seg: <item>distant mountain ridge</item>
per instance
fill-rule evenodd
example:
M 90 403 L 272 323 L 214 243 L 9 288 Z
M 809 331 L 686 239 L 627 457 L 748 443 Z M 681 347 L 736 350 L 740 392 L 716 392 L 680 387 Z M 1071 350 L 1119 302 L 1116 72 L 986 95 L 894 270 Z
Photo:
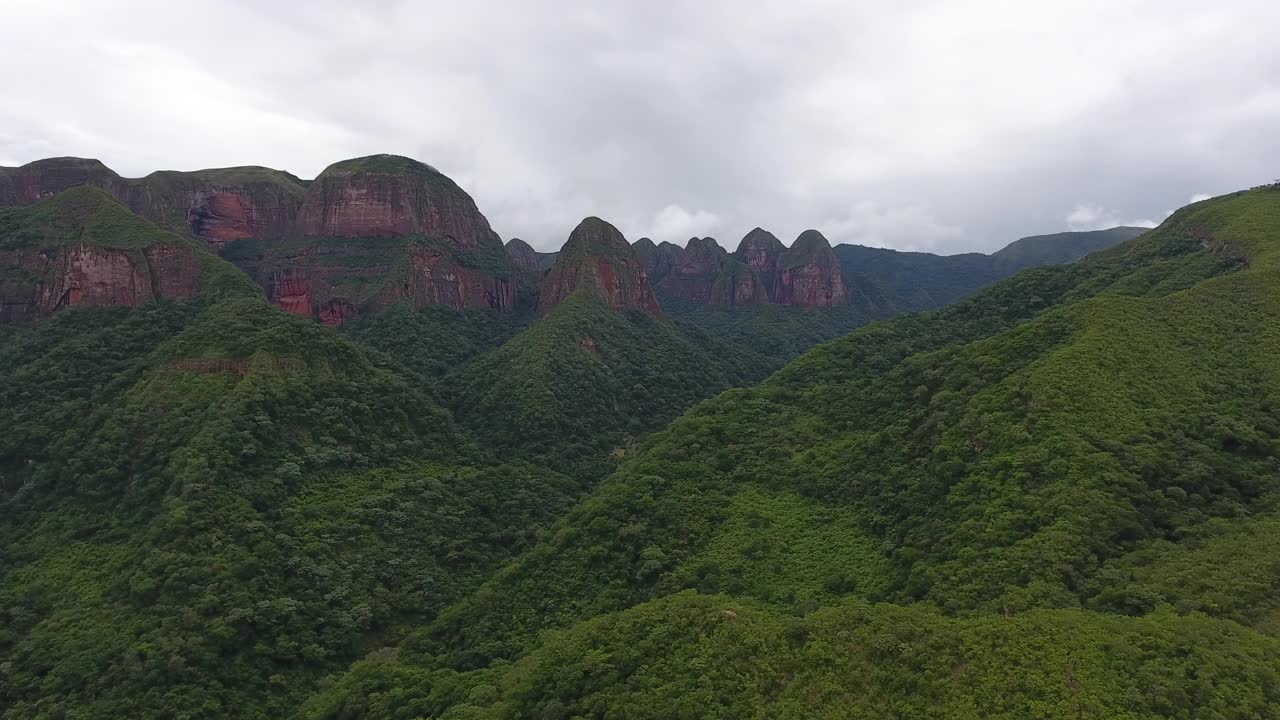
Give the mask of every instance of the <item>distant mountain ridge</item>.
M 539 252 L 516 238 L 504 245 L 468 193 L 432 166 L 406 157 L 381 154 L 336 162 L 311 181 L 264 167 L 238 167 L 181 172 L 159 171 L 137 179 L 124 178 L 96 159 L 50 158 L 0 170 L 0 206 L 28 206 L 80 186 L 96 186 L 136 214 L 175 234 L 205 241 L 209 247 L 247 272 L 279 308 L 333 325 L 381 312 L 402 301 L 416 308 L 438 305 L 460 310 L 552 306 L 556 300 L 540 300 L 544 274 L 550 272 L 561 253 Z M 991 255 L 937 256 L 830 243 L 816 230 L 805 230 L 789 248 L 762 228 L 755 228 L 730 253 L 711 237 L 691 238 L 685 247 L 641 238 L 631 249 L 657 306 L 668 306 L 677 316 L 699 308 L 754 312 L 767 305 L 813 310 L 856 305 L 862 309 L 845 317 L 872 318 L 897 312 L 941 307 L 1024 268 L 1069 262 L 1142 233 L 1141 228 L 1026 237 Z M 853 329 L 843 322 L 832 325 L 838 331 Z

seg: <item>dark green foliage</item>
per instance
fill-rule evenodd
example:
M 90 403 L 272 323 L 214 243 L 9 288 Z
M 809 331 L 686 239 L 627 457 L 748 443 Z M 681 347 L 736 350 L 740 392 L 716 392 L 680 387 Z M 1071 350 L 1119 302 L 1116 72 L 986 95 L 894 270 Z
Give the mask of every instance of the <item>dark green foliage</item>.
M 448 384 L 458 418 L 506 456 L 530 458 L 559 468 L 586 462 L 574 474 L 594 475 L 611 453 L 621 457 L 638 437 L 663 425 L 693 403 L 727 388 L 763 376 L 763 368 L 746 363 L 721 344 L 666 320 L 638 311 L 614 312 L 588 291 L 579 291 L 507 343 L 467 364 Z
M 992 283 L 1028 268 L 1071 263 L 1089 254 L 1131 239 L 1145 232 L 1145 228 L 1120 227 L 1101 231 L 1061 233 L 1020 239 L 991 255 L 974 253 L 946 256 L 915 252 L 905 252 L 854 245 L 839 245 L 833 248 L 840 261 L 848 287 L 855 291 L 873 288 L 883 299 L 885 305 L 899 312 L 937 309 L 966 297 Z
M 442 306 L 430 306 L 417 311 L 403 302 L 382 313 L 343 324 L 342 330 L 355 340 L 368 347 L 387 353 L 405 366 L 426 378 L 437 379 L 462 366 L 464 362 L 502 344 L 520 331 L 530 320 L 528 313 L 516 313 L 485 309 L 458 311 Z
M 256 299 L 155 305 L 135 310 L 73 310 L 4 340 L 0 353 L 7 370 L 0 392 L 0 420 L 7 429 L 0 447 L 0 487 L 6 521 L 0 529 L 0 658 L 5 674 L 0 703 L 13 718 L 82 713 L 88 717 L 278 715 L 291 711 L 321 673 L 341 667 L 457 599 L 500 560 L 536 538 L 536 525 L 558 515 L 577 486 L 552 472 L 521 464 L 494 467 L 453 428 L 449 417 L 397 372 L 324 327 L 280 312 Z
M 876 600 L 927 601 L 951 613 L 1015 613 L 1038 607 L 1106 606 L 1107 562 L 1184 538 L 1207 522 L 1269 511 L 1278 485 L 1274 470 L 1280 436 L 1270 401 L 1277 393 L 1275 316 L 1280 310 L 1272 268 L 1280 253 L 1265 240 L 1280 234 L 1280 206 L 1270 197 L 1252 193 L 1173 217 L 1160 232 L 1080 264 L 1024 272 L 947 311 L 880 322 L 811 351 L 754 389 L 730 392 L 698 406 L 660 434 L 570 514 L 546 546 L 533 550 L 471 599 L 446 613 L 418 646 L 468 668 L 520 652 L 540 632 L 687 587 L 753 597 L 787 608 L 851 593 Z M 1227 617 L 1255 619 L 1274 605 L 1275 574 L 1265 570 L 1241 590 L 1258 601 L 1214 611 Z M 1160 595 L 1188 609 L 1211 609 L 1216 602 L 1183 584 Z M 813 530 L 772 533 L 770 523 Z

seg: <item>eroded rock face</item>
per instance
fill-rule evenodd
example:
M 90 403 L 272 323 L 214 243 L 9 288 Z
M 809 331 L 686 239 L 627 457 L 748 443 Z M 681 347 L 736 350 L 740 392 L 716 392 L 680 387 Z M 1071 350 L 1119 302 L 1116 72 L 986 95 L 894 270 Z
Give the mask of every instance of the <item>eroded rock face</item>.
M 632 247 L 648 278 L 650 285 L 655 287 L 671 273 L 684 251 L 680 246 L 665 241 L 656 245 L 648 238 L 640 238 Z
M 505 253 L 513 265 L 526 271 L 541 272 L 541 261 L 537 253 L 529 244 L 518 238 L 513 238 L 505 244 Z
M 172 300 L 190 298 L 196 294 L 200 267 L 192 249 L 178 245 L 158 245 L 139 250 L 107 249 L 86 245 L 49 248 L 34 247 L 0 252 L 0 266 L 5 278 L 0 284 L 0 322 L 24 322 L 41 318 L 64 308 L 80 306 L 119 306 L 136 307 L 159 299 Z
M 779 258 L 777 274 L 773 296 L 776 303 L 788 306 L 808 308 L 828 307 L 845 304 L 848 298 L 838 260 L 826 238 L 815 230 L 807 230 L 799 236 L 794 244 Z
M 443 239 L 463 249 L 496 244 L 500 250 L 501 242 L 470 196 L 449 178 L 427 165 L 407 158 L 383 155 L 351 160 L 331 165 L 309 185 L 299 217 L 299 229 L 303 235 L 314 237 L 364 237 L 421 235 Z
M 511 278 L 500 277 L 463 265 L 448 248 L 409 242 L 401 244 L 389 240 L 385 247 L 372 249 L 355 241 L 332 239 L 305 246 L 295 252 L 267 258 L 263 266 L 244 268 L 263 284 L 271 301 L 286 312 L 318 319 L 326 324 L 337 325 L 359 316 L 379 311 L 401 301 L 407 301 L 417 308 L 442 304 L 458 310 L 477 308 L 513 309 L 515 302 L 515 285 Z
M 304 191 L 300 183 L 286 174 L 261 168 L 231 168 L 189 173 L 161 172 L 133 182 L 123 200 L 133 211 L 159 224 L 204 239 L 216 252 L 234 240 L 249 239 L 277 240 L 287 236 L 294 227 Z
M 84 185 L 99 187 L 118 197 L 126 191 L 128 182 L 97 160 L 71 157 L 41 159 L 16 168 L 0 168 L 0 205 L 9 206 L 32 204 L 55 195 L 67 189 Z
M 15 168 L 0 168 L 0 206 L 30 205 L 71 188 L 85 185 L 101 188 L 139 215 L 167 229 L 205 239 L 216 251 L 230 241 L 249 238 L 277 239 L 283 237 L 293 228 L 305 189 L 300 181 L 286 173 L 259 167 L 228 168 L 187 172 L 160 171 L 139 179 L 124 179 L 97 160 L 77 158 L 49 158 Z
M 735 259 L 731 259 L 723 266 L 712 287 L 708 303 L 716 306 L 732 308 L 741 308 L 770 302 L 769 294 L 759 275 L 743 263 Z
M 770 300 L 773 299 L 778 263 L 787 248 L 771 233 L 758 227 L 751 231 L 743 238 L 734 254 L 735 258 L 744 264 L 759 277 L 761 284 L 765 287 Z
M 727 258 L 727 253 L 712 237 L 690 239 L 676 260 L 672 269 L 661 282 L 659 286 L 665 297 L 671 297 L 698 304 L 710 303 L 713 287 Z
M 542 283 L 539 305 L 544 310 L 554 307 L 579 290 L 586 289 L 604 299 L 612 310 L 634 309 L 655 314 L 660 314 L 660 308 L 636 255 L 621 233 L 612 225 L 598 218 L 592 217 L 583 220 L 575 229 Z

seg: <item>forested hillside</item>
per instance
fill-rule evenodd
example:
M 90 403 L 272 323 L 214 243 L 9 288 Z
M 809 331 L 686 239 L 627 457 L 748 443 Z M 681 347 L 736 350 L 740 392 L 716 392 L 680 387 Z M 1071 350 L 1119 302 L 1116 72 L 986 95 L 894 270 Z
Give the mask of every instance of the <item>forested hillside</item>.
M 1174 214 L 1158 231 L 1074 265 L 1026 271 L 946 311 L 880 322 L 811 351 L 757 387 L 731 391 L 696 407 L 648 442 L 562 520 L 548 537 L 403 646 L 396 659 L 367 660 L 308 705 L 308 717 L 448 717 L 707 716 L 800 717 L 901 716 L 1274 717 L 1280 704 L 1280 566 L 1274 561 L 1280 430 L 1272 403 L 1280 387 L 1280 190 L 1267 188 L 1198 203 Z

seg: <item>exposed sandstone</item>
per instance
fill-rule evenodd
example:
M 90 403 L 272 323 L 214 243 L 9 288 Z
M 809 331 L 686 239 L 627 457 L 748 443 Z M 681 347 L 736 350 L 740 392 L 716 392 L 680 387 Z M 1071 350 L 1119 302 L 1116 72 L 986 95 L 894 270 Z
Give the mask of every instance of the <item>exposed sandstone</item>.
M 613 310 L 635 309 L 654 314 L 660 313 L 660 309 L 636 255 L 621 233 L 612 225 L 596 217 L 590 217 L 583 220 L 574 230 L 560 252 L 555 264 L 543 279 L 539 304 L 544 310 L 554 307 L 579 290 L 585 290 L 603 298 Z
M 795 307 L 812 308 L 841 305 L 847 303 L 847 294 L 838 260 L 827 239 L 816 230 L 807 230 L 799 236 L 793 245 L 779 258 L 777 278 L 775 282 L 774 299 L 778 304 Z

